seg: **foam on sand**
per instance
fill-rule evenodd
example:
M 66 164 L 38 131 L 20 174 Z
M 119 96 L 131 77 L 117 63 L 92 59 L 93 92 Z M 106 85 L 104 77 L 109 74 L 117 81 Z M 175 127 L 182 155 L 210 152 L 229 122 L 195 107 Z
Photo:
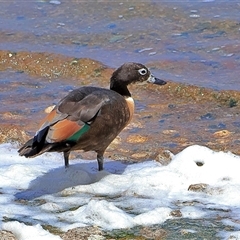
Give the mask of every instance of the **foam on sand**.
M 163 166 L 159 163 L 154 161 L 148 161 L 132 164 L 126 164 L 116 161 L 106 161 L 104 171 L 98 172 L 96 161 L 74 160 L 68 169 L 64 169 L 62 155 L 55 153 L 47 153 L 35 158 L 28 159 L 18 156 L 17 149 L 13 144 L 0 144 L 0 151 L 0 205 L 0 217 L 5 220 L 0 226 L 3 229 L 12 231 L 20 239 L 31 239 L 31 235 L 36 239 L 60 239 L 42 228 L 43 225 L 50 225 L 65 231 L 75 227 L 95 225 L 107 230 L 122 228 L 129 228 L 140 225 L 147 225 L 160 224 L 169 219 L 176 218 L 171 211 L 178 210 L 182 215 L 177 217 L 196 219 L 221 216 L 223 224 L 235 226 L 235 232 L 223 232 L 219 233 L 224 239 L 231 235 L 239 238 L 240 223 L 238 223 L 240 218 L 240 157 L 230 153 L 216 152 L 206 147 L 196 145 L 188 147 L 174 157 L 168 166 Z M 203 186 L 202 190 L 194 189 L 188 186 L 198 186 Z

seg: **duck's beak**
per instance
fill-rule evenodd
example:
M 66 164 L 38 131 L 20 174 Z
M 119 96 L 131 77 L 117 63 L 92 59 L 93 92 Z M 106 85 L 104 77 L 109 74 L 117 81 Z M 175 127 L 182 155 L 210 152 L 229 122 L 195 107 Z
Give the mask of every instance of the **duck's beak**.
M 152 75 L 150 75 L 147 81 L 148 82 L 160 85 L 165 85 L 167 82 L 163 80 L 157 78 Z

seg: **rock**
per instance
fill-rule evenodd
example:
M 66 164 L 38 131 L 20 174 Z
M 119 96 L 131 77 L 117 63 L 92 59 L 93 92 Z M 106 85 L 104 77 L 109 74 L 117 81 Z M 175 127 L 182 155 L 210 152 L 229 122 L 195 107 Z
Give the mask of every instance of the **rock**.
M 143 227 L 140 232 L 141 232 L 141 236 L 147 239 L 151 239 L 160 240 L 165 238 L 167 234 L 166 230 L 160 228 L 154 229 L 147 227 Z
M 1 127 L 0 125 L 0 143 L 11 142 L 22 142 L 20 143 L 27 141 L 28 137 L 27 137 L 26 133 L 17 127 L 16 126 L 6 125 L 7 126 L 2 125 Z
M 174 217 L 182 217 L 182 214 L 180 210 L 178 209 L 176 210 L 171 211 L 170 215 Z
M 68 230 L 66 233 L 60 235 L 63 240 L 77 240 L 81 239 L 96 240 L 103 240 L 107 239 L 103 236 L 103 233 L 98 227 L 95 226 L 91 227 L 81 227 Z
M 131 135 L 127 138 L 127 142 L 130 143 L 142 143 L 147 141 L 148 139 L 148 137 L 140 135 Z
M 212 135 L 216 138 L 224 138 L 228 137 L 233 133 L 228 131 L 228 130 L 221 130 L 216 132 Z
M 8 231 L 3 230 L 1 231 L 0 232 L 0 239 L 3 240 L 17 240 L 17 238 L 13 235 L 14 234 Z
M 160 162 L 163 165 L 168 165 L 171 161 L 174 155 L 174 154 L 167 150 L 163 150 L 159 152 L 156 158 L 156 161 Z
M 168 130 L 164 130 L 161 132 L 165 135 L 172 135 L 178 133 L 176 130 L 170 129 Z
M 205 192 L 208 186 L 208 184 L 200 183 L 198 184 L 192 184 L 188 187 L 188 191 L 199 192 Z
M 201 192 L 203 192 L 210 195 L 218 195 L 223 193 L 223 189 L 219 187 L 212 187 L 207 184 L 203 183 L 198 183 L 200 184 L 191 184 L 188 189 L 188 191 Z

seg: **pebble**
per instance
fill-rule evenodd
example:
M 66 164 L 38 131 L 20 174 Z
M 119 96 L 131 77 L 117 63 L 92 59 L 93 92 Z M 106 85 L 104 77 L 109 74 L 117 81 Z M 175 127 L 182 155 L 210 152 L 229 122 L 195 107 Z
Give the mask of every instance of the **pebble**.
M 192 14 L 190 15 L 189 16 L 189 17 L 194 18 L 199 18 L 201 16 L 197 14 Z
M 149 51 L 153 49 L 154 48 L 145 48 L 141 49 L 137 52 L 141 53 L 145 51 Z
M 169 109 L 173 109 L 176 108 L 176 104 L 169 104 L 168 107 Z
M 211 50 L 213 51 L 217 51 L 221 49 L 218 47 L 216 47 Z
M 199 119 L 204 120 L 213 120 L 216 118 L 212 115 L 214 114 L 208 113 L 199 117 L 201 118 Z
M 52 0 L 48 3 L 52 4 L 56 4 L 57 5 L 61 4 L 61 2 L 57 0 Z
M 166 135 L 170 135 L 178 133 L 176 130 L 163 130 L 162 133 Z
M 225 57 L 230 57 L 234 55 L 234 53 L 229 53 L 231 54 L 224 54 Z
M 230 136 L 232 133 L 227 130 L 222 130 L 215 132 L 213 135 L 214 137 L 219 138 L 224 138 Z
M 135 238 L 134 239 L 156 239 L 154 240 L 165 239 L 167 235 L 167 234 L 166 230 L 162 229 L 158 227 L 157 229 L 153 229 L 150 227 L 143 227 L 140 232 L 141 233 L 141 237 Z M 129 239 L 133 239 L 134 238 L 127 238 Z M 124 239 L 126 239 L 125 237 Z
M 152 56 L 150 55 L 154 55 L 158 52 L 150 52 L 149 55 Z
M 147 157 L 147 153 L 135 153 L 131 155 L 131 157 L 136 159 L 145 158 Z
M 107 239 L 103 236 L 101 235 L 103 234 L 102 230 L 95 226 L 91 227 L 80 227 L 71 229 L 61 235 L 62 239 L 67 240 L 77 240 L 81 239 L 96 240 L 102 240 Z
M 131 135 L 127 138 L 127 142 L 132 143 L 142 143 L 147 141 L 148 139 L 149 138 L 144 136 L 138 135 Z
M 188 191 L 199 192 L 204 192 L 208 186 L 209 185 L 204 183 L 200 183 L 198 184 L 192 184 L 188 187 Z
M 53 105 L 48 107 L 43 111 L 46 113 L 50 113 L 53 109 L 55 106 L 56 105 Z
M 170 216 L 177 217 L 182 217 L 182 214 L 180 210 L 178 209 L 176 210 L 174 210 L 170 212 Z

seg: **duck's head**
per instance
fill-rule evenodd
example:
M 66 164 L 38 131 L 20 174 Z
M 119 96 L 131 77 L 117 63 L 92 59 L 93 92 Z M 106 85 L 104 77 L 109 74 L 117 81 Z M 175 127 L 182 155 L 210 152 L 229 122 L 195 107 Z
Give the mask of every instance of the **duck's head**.
M 125 85 L 125 86 L 129 84 L 139 82 L 139 83 L 148 82 L 160 85 L 162 85 L 166 84 L 166 82 L 153 76 L 148 68 L 142 64 L 130 62 L 131 63 L 125 63 L 120 67 L 113 72 L 111 79 L 110 87 L 112 88 L 115 85 Z

